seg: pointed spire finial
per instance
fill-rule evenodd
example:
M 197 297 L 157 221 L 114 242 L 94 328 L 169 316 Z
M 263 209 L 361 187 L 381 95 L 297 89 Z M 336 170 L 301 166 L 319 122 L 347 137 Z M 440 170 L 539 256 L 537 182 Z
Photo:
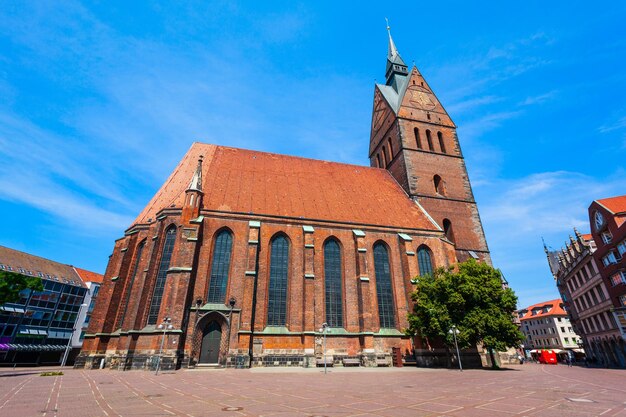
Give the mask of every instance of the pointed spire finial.
M 199 157 L 197 166 L 188 188 L 188 190 L 202 191 L 202 165 L 203 157 L 201 154 Z
M 388 59 L 392 61 L 392 58 L 398 55 L 399 55 L 396 47 L 391 35 L 390 30 L 389 22 L 387 18 L 385 18 L 387 25 L 388 36 L 389 40 L 388 51 Z

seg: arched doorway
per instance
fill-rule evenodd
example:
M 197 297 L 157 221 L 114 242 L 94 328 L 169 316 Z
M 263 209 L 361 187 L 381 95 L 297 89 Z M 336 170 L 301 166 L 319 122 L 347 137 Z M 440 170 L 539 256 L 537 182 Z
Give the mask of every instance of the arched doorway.
M 211 321 L 205 328 L 203 332 L 202 342 L 200 352 L 199 363 L 210 364 L 217 364 L 219 361 L 219 356 L 221 341 L 221 325 L 216 321 Z

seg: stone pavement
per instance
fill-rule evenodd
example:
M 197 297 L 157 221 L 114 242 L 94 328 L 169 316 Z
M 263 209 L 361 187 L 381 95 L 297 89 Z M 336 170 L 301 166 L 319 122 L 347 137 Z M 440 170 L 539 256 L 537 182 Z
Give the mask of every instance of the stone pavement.
M 42 368 L 16 369 L 0 369 L 0 417 L 18 417 L 173 416 L 201 417 L 280 416 L 336 417 L 359 416 L 503 416 L 512 415 L 535 416 L 626 416 L 626 371 L 532 364 L 527 364 L 500 371 L 429 369 L 418 368 L 380 369 L 347 368 L 330 369 L 326 376 L 321 369 L 298 369 L 284 368 L 241 370 L 225 369 L 177 371 L 157 375 L 141 371 L 80 370 L 64 369 L 65 376 L 39 377 Z

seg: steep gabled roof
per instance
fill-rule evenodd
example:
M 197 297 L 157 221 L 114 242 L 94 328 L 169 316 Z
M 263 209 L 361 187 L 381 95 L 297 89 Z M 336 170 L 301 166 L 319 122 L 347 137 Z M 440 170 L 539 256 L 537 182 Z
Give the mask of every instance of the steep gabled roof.
M 560 298 L 552 300 L 535 304 L 523 309 L 519 310 L 518 311 L 521 321 L 538 318 L 552 316 L 567 316 L 567 312 L 560 306 L 564 303 Z M 551 311 L 544 312 L 543 309 L 548 307 Z M 531 313 L 536 310 L 536 315 Z
M 427 216 L 421 208 L 409 198 L 386 170 L 367 167 L 199 143 L 194 143 L 175 170 L 137 218 L 135 223 L 145 223 L 150 219 L 154 220 L 161 209 L 172 207 L 181 207 L 184 201 L 184 192 L 193 174 L 199 156 L 203 155 L 203 210 L 285 217 L 295 219 L 337 222 L 359 225 L 386 226 L 408 229 L 440 230 Z
M 600 204 L 606 208 L 614 214 L 622 213 L 626 212 L 626 195 L 619 196 L 608 198 L 595 200 Z
M 103 279 L 104 278 L 102 274 L 100 274 L 82 269 L 80 268 L 74 267 L 77 273 L 83 281 L 83 282 L 87 282 L 102 283 Z

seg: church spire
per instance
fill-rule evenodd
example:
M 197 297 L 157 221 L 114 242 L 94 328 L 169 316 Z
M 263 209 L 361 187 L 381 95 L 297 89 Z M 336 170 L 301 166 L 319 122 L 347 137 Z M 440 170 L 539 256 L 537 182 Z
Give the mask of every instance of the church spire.
M 387 24 L 387 28 L 389 41 L 388 50 L 388 60 L 390 60 L 391 61 L 397 54 L 399 57 L 399 54 L 396 47 L 391 35 L 390 31 L 390 27 L 387 19 L 386 18 Z
M 399 83 L 399 79 L 401 76 L 404 80 L 408 75 L 408 68 L 398 52 L 390 32 L 390 27 L 387 19 L 386 18 L 387 23 L 388 39 L 388 51 L 386 71 L 386 84 L 394 87 L 398 91 L 397 87 Z
M 203 157 L 201 154 L 199 157 L 197 166 L 193 176 L 187 189 L 189 191 L 193 190 L 194 191 L 202 191 L 202 165 Z

